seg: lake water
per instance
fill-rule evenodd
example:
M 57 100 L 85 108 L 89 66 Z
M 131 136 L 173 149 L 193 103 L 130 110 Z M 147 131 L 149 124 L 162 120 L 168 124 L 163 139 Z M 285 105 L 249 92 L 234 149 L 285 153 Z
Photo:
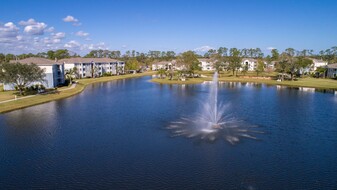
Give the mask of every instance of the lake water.
M 3 114 L 0 115 L 0 189 L 7 189 L 219 189 L 337 189 L 337 96 L 332 93 L 314 92 L 248 83 L 223 83 L 219 85 L 219 100 L 229 104 L 230 113 L 251 125 L 256 125 L 264 134 L 257 134 L 259 140 L 243 139 L 235 146 L 220 138 L 212 142 L 181 137 L 172 137 L 171 131 L 164 129 L 172 122 L 184 116 L 192 115 L 200 108 L 200 103 L 207 99 L 209 92 L 209 84 L 179 86 L 161 85 L 148 82 L 151 77 L 143 77 L 91 85 L 82 93 L 73 97 Z

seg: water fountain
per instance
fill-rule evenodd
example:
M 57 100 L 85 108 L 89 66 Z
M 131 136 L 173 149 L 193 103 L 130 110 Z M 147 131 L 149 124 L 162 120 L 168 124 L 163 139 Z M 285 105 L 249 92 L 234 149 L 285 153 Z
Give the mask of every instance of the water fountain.
M 241 120 L 238 119 L 229 113 L 229 104 L 218 103 L 218 74 L 219 73 L 215 72 L 211 85 L 210 92 L 209 96 L 206 102 L 202 104 L 201 108 L 197 115 L 193 117 L 184 117 L 177 121 L 171 123 L 167 128 L 173 132 L 173 136 L 185 136 L 189 138 L 198 138 L 209 141 L 213 141 L 220 138 L 224 138 L 228 143 L 235 144 L 239 142 L 241 138 L 258 139 L 252 134 L 257 133 L 262 133 L 261 131 L 253 130 L 256 126 L 250 125 Z

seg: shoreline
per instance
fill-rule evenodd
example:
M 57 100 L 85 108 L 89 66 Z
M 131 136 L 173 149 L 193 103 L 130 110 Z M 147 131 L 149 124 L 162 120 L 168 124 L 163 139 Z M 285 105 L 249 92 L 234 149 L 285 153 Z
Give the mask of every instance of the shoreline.
M 33 97 L 26 98 L 18 100 L 2 103 L 0 109 L 0 114 L 41 104 L 46 103 L 53 101 L 67 98 L 79 94 L 85 90 L 86 86 L 91 84 L 116 80 L 133 78 L 147 76 L 155 75 L 156 72 L 151 71 L 149 72 L 123 75 L 106 77 L 83 79 L 79 79 L 76 85 L 76 87 L 72 88 L 70 87 L 64 90 L 57 91 L 56 93 L 46 94 L 40 94 Z M 327 79 L 323 79 L 303 78 L 297 81 L 285 81 L 279 82 L 275 80 L 259 79 L 250 78 L 230 77 L 219 77 L 218 82 L 229 82 L 252 83 L 257 83 L 261 84 L 277 86 L 277 85 L 282 86 L 297 88 L 312 88 L 320 90 L 332 90 L 337 91 L 337 80 Z M 148 81 L 162 85 L 181 85 L 196 84 L 200 84 L 206 81 L 210 81 L 213 79 L 210 77 L 203 78 L 189 78 L 188 80 L 184 81 L 154 78 L 153 78 Z
M 131 74 L 115 76 L 103 77 L 97 78 L 81 79 L 75 80 L 79 82 L 77 82 L 76 87 L 67 90 L 57 91 L 56 93 L 46 94 L 45 95 L 41 94 L 37 95 L 33 97 L 27 98 L 22 99 L 4 103 L 1 104 L 0 109 L 0 114 L 9 112 L 41 104 L 47 103 L 53 101 L 67 98 L 79 94 L 85 90 L 86 86 L 92 84 L 102 82 L 107 82 L 115 80 L 126 79 L 140 77 L 145 76 L 149 76 L 155 74 L 155 72 L 150 71 L 152 72 L 147 72 L 135 74 Z
M 279 82 L 275 80 L 263 79 L 246 78 L 234 77 L 219 77 L 218 80 L 220 82 L 230 82 L 251 83 L 256 83 L 269 85 L 278 86 L 276 85 L 282 86 L 298 88 L 304 87 L 305 88 L 314 88 L 320 90 L 332 90 L 337 91 L 337 80 L 327 79 L 304 78 L 303 78 L 297 81 L 285 81 Z M 167 85 L 177 85 L 196 84 L 200 84 L 206 81 L 212 81 L 212 78 L 208 77 L 204 77 L 206 78 L 190 78 L 190 79 L 186 81 L 182 81 L 165 79 L 154 78 L 150 80 L 150 82 Z

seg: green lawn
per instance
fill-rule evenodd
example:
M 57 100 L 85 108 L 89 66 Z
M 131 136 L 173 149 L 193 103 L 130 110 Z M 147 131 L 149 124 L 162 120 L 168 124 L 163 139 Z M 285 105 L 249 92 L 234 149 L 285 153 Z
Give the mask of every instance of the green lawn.
M 3 101 L 13 99 L 15 98 L 15 93 L 17 92 L 13 91 L 0 91 L 0 102 Z
M 205 81 L 203 78 L 187 78 L 186 81 L 176 80 L 178 79 L 169 80 L 168 78 L 162 79 L 157 78 L 153 78 L 152 80 L 151 78 L 151 82 L 153 82 L 161 84 L 199 84 Z
M 231 77 L 230 77 L 223 77 L 219 78 L 219 81 L 238 82 L 249 82 L 262 83 L 272 85 L 279 85 L 295 87 L 308 87 L 322 89 L 330 89 L 337 90 L 337 80 L 329 79 L 306 78 L 301 78 L 296 81 L 285 81 L 279 82 L 275 80 L 254 79 L 247 78 Z
M 328 89 L 337 90 L 337 80 L 329 79 L 306 78 L 299 78 L 298 80 L 294 81 L 285 81 L 279 82 L 273 79 L 262 79 L 248 78 L 250 77 L 242 78 L 245 76 L 256 77 L 256 72 L 255 74 L 251 73 L 247 73 L 246 75 L 238 75 L 238 77 L 232 76 L 231 74 L 227 73 L 220 73 L 219 76 L 219 81 L 230 82 L 247 82 L 262 83 L 270 85 L 280 85 L 294 87 L 308 87 L 320 89 Z M 212 73 L 200 73 L 208 77 L 200 78 L 189 78 L 185 81 L 178 81 L 177 79 L 171 80 L 167 78 L 163 79 L 155 78 L 150 81 L 162 84 L 196 84 L 201 83 L 204 81 L 208 81 L 212 80 Z M 258 76 L 261 77 L 269 77 L 274 78 L 278 75 L 275 73 L 271 73 L 267 74 L 265 73 L 261 75 Z
M 56 93 L 53 94 L 39 95 L 32 97 L 15 101 L 0 104 L 0 113 L 2 113 L 10 111 L 27 107 L 44 103 L 52 101 L 69 97 L 77 94 L 81 92 L 85 89 L 86 85 L 95 83 L 100 82 L 105 82 L 114 80 L 131 78 L 138 77 L 155 74 L 155 72 L 145 72 L 147 73 L 134 74 L 115 76 L 108 77 L 104 77 L 92 79 L 82 79 L 78 80 L 77 79 L 78 83 L 75 88 Z M 4 95 L 11 92 L 0 92 L 0 97 L 5 97 L 9 95 Z

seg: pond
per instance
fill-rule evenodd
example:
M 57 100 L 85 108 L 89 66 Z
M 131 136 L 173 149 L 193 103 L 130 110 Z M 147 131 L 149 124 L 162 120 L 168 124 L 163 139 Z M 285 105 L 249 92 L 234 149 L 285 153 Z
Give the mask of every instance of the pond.
M 172 122 L 195 114 L 211 92 L 208 83 L 195 85 L 160 85 L 149 82 L 150 77 L 143 77 L 96 84 L 87 87 L 83 93 L 69 98 L 11 112 L 0 115 L 0 188 L 6 189 L 157 189 L 337 189 L 337 95 L 331 93 L 315 92 L 249 83 L 221 83 L 218 87 L 218 100 L 226 104 L 230 114 L 250 125 L 254 125 L 263 134 L 257 134 L 257 139 L 244 138 L 234 145 L 221 138 L 210 141 L 203 140 L 198 137 L 188 138 L 182 136 L 174 137 L 172 131 L 166 129 Z

